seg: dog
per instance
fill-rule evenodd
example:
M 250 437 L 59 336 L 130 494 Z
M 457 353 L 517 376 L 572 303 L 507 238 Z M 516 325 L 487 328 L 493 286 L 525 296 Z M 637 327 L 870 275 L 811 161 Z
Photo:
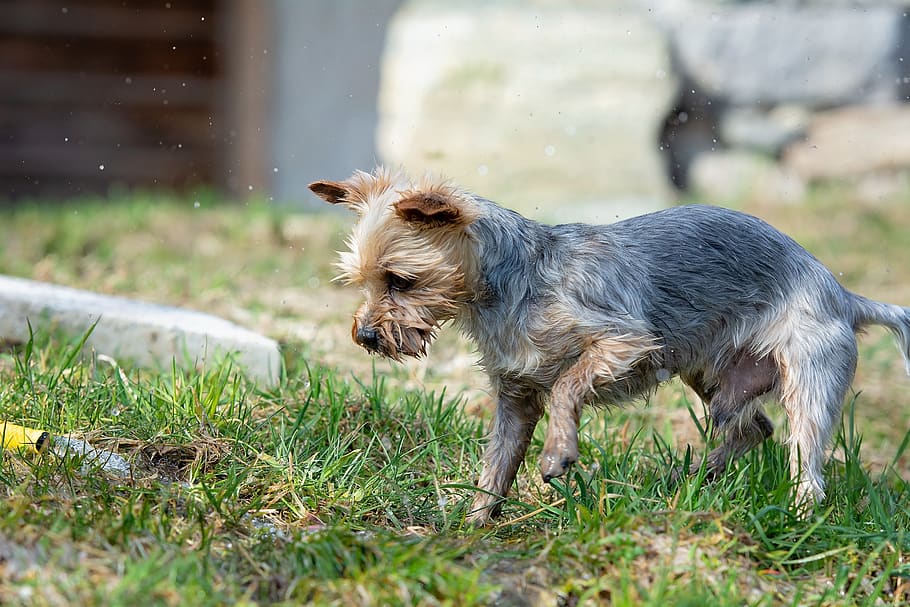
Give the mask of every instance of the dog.
M 428 177 L 414 181 L 402 173 L 381 169 L 356 173 L 345 181 L 316 181 L 308 188 L 327 202 L 349 208 L 359 216 L 338 263 L 343 281 L 362 288 L 365 300 L 354 315 L 352 338 L 367 351 L 395 360 L 425 355 L 440 326 L 451 320 L 475 343 L 497 403 L 469 521 L 483 525 L 498 515 L 546 406 L 550 414 L 539 469 L 545 483 L 564 474 L 578 458 L 578 426 L 583 404 L 621 404 L 647 395 L 663 382 L 677 375 L 704 401 L 721 444 L 707 455 L 707 472 L 719 475 L 729 463 L 772 435 L 773 426 L 760 407 L 761 397 L 776 396 L 789 420 L 789 466 L 799 504 L 824 500 L 823 466 L 826 450 L 857 364 L 856 333 L 869 324 L 885 325 L 896 335 L 910 375 L 910 308 L 873 301 L 846 290 L 825 266 L 793 240 L 758 218 L 719 207 L 695 205 L 674 207 L 603 226 L 581 224 L 543 225 L 447 182 Z

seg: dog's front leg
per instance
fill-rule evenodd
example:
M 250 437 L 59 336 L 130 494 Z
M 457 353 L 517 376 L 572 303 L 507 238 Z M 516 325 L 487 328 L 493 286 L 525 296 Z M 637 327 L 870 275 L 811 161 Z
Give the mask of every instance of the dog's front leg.
M 467 518 L 470 523 L 482 525 L 499 514 L 502 502 L 514 481 L 519 466 L 523 460 L 536 425 L 542 415 L 544 398 L 539 391 L 519 389 L 513 386 L 500 386 L 497 406 L 492 428 L 484 454 L 484 466 L 478 482 L 478 490 Z
M 552 479 L 563 475 L 578 458 L 578 427 L 581 411 L 586 397 L 593 389 L 586 368 L 580 368 L 581 360 L 554 383 L 551 399 L 546 437 L 540 461 L 540 471 L 543 481 L 549 483 Z
M 549 423 L 540 463 L 541 477 L 547 482 L 566 473 L 568 469 L 578 458 L 578 425 L 583 405 L 594 396 L 596 388 L 604 386 L 621 378 L 631 371 L 634 365 L 656 347 L 653 338 L 626 335 L 606 338 L 595 342 L 579 356 L 575 363 L 571 366 L 557 379 L 552 388 Z

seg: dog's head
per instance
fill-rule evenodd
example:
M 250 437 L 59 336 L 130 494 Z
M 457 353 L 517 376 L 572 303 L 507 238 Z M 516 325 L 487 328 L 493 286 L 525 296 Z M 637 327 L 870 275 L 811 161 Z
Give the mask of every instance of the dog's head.
M 355 314 L 352 332 L 354 341 L 369 351 L 399 361 L 405 356 L 419 357 L 425 354 L 440 324 L 455 317 L 462 305 L 473 297 L 476 281 L 472 242 L 468 227 L 477 217 L 478 209 L 473 197 L 448 183 L 425 179 L 415 184 L 402 175 L 378 169 L 372 173 L 358 172 L 343 182 L 319 181 L 309 184 L 310 190 L 329 203 L 342 205 L 356 212 L 360 218 L 347 241 L 349 250 L 340 254 L 339 279 L 362 288 L 365 300 Z

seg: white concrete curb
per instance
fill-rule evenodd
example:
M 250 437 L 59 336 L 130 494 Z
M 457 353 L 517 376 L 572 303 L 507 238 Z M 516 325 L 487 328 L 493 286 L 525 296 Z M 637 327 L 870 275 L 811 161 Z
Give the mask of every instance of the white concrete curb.
M 34 329 L 55 328 L 80 336 L 98 321 L 86 344 L 99 353 L 132 361 L 142 366 L 167 369 L 175 359 L 179 367 L 194 363 L 197 367 L 231 355 L 244 375 L 266 387 L 274 387 L 279 379 L 281 358 L 275 341 L 225 320 L 208 314 L 118 297 L 107 296 L 67 287 L 0 275 L 0 339 L 23 341 L 28 339 L 28 320 Z

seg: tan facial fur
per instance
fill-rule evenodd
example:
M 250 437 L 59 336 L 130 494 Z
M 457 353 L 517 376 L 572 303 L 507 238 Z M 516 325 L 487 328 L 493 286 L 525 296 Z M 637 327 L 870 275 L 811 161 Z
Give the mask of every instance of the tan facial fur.
M 316 182 L 309 187 L 329 203 L 346 205 L 360 216 L 347 242 L 348 251 L 341 253 L 339 262 L 340 280 L 362 288 L 365 300 L 355 314 L 352 338 L 368 350 L 396 360 L 406 356 L 419 357 L 424 355 L 439 326 L 455 317 L 461 303 L 471 298 L 476 286 L 466 278 L 474 264 L 468 242 L 470 237 L 466 230 L 476 213 L 470 196 L 451 186 L 426 180 L 415 184 L 399 174 L 378 170 L 370 174 L 359 172 L 345 182 Z

